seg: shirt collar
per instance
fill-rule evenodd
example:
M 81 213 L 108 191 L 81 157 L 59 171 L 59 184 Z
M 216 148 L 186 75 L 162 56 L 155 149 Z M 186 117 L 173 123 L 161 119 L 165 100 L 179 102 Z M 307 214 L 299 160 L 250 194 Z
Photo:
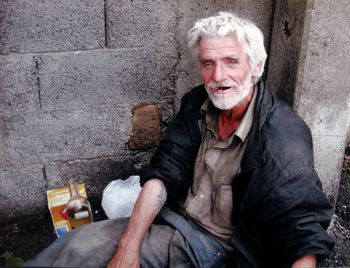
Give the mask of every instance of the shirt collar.
M 239 126 L 235 132 L 234 131 L 234 135 L 238 136 L 242 141 L 243 142 L 245 141 L 248 135 L 250 130 L 253 123 L 254 115 L 254 110 L 257 93 L 257 89 L 255 86 L 252 99 L 244 116 Z

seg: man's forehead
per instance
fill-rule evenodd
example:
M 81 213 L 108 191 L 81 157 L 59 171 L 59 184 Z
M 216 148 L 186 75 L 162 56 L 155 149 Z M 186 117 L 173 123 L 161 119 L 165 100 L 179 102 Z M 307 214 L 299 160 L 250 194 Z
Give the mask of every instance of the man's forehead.
M 246 46 L 245 42 L 239 42 L 235 36 L 224 36 L 226 37 L 218 36 L 211 36 L 207 37 L 200 38 L 199 45 L 199 57 L 202 61 L 203 59 L 218 58 L 240 58 L 247 55 L 246 50 Z
M 214 49 L 225 48 L 234 48 L 240 50 L 245 50 L 245 49 L 247 45 L 245 41 L 244 40 L 240 41 L 234 35 L 231 35 L 227 36 L 207 36 L 201 37 L 198 44 L 200 48 Z

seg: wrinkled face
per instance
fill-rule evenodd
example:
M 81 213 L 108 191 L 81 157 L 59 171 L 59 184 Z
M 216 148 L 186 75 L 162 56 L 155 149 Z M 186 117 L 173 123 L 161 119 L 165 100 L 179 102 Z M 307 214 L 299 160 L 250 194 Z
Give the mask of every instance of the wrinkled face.
M 239 44 L 235 36 L 227 36 L 225 37 L 216 36 L 212 37 L 202 37 L 199 43 L 198 52 L 199 50 L 200 74 L 205 87 L 212 102 L 216 107 L 222 110 L 229 110 L 240 104 L 249 94 L 253 83 L 251 79 L 252 77 L 248 61 L 248 57 L 245 48 L 245 43 Z

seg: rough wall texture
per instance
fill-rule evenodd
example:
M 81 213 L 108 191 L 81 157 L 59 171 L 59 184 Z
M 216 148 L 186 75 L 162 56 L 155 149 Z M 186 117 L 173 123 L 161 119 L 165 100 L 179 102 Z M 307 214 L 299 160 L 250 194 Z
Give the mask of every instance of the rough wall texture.
M 177 19 L 177 4 L 172 1 L 126 1 L 14 0 L 0 2 L 0 135 L 1 142 L 0 159 L 0 218 L 46 211 L 46 189 L 65 186 L 67 177 L 77 177 L 86 183 L 89 196 L 98 203 L 102 190 L 109 181 L 135 173 L 148 162 L 157 142 L 153 141 L 145 147 L 139 146 L 129 150 L 127 144 L 133 132 L 133 107 L 141 103 L 157 105 L 161 114 L 147 109 L 143 111 L 145 120 L 158 116 L 148 134 L 159 139 L 162 124 L 173 117 L 175 67 L 178 59 L 175 31 Z

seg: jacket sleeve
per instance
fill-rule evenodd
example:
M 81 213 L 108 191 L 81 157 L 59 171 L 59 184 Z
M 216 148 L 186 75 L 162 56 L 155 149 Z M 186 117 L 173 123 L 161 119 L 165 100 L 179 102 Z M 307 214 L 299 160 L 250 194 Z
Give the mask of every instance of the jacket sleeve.
M 181 107 L 174 120 L 168 127 L 159 147 L 151 160 L 150 166 L 144 169 L 141 178 L 141 185 L 151 178 L 157 178 L 163 181 L 168 191 L 168 200 L 176 198 L 181 198 L 181 196 L 186 194 L 191 183 L 193 176 L 194 165 L 201 138 L 197 120 L 196 112 L 190 95 L 186 95 L 181 102 Z
M 285 265 L 291 265 L 300 257 L 308 255 L 316 255 L 320 258 L 328 257 L 334 245 L 334 241 L 326 232 L 332 216 L 332 208 L 322 191 L 322 187 L 317 174 L 311 167 L 296 170 L 288 177 L 275 186 L 266 196 L 262 202 L 259 210 L 258 217 L 262 224 L 259 227 L 263 237 L 268 241 L 271 248 L 267 249 L 271 256 L 275 256 L 276 259 L 280 259 L 280 263 L 285 263 Z

